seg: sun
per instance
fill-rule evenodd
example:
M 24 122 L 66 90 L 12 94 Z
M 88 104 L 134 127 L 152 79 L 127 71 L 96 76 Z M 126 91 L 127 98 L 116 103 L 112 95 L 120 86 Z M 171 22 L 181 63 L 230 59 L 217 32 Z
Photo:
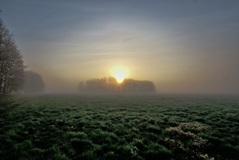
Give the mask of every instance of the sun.
M 112 77 L 113 75 L 114 79 L 115 77 L 118 83 L 122 83 L 126 77 L 127 78 L 129 75 L 129 69 L 127 67 L 121 66 L 117 66 L 113 67 L 110 71 Z

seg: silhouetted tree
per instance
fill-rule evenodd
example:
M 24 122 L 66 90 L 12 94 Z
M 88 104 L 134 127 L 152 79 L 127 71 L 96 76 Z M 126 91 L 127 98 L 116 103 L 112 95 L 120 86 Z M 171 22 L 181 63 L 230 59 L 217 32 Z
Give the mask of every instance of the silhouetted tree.
M 43 93 L 45 89 L 45 85 L 43 80 L 41 76 L 39 74 L 32 71 L 27 71 L 25 72 L 24 87 L 24 93 L 30 94 Z
M 15 42 L 12 35 L 9 31 L 5 26 L 2 20 L 0 18 L 0 95 L 5 95 L 9 94 L 13 92 L 18 92 L 22 90 L 23 85 L 24 71 L 24 67 L 22 57 L 19 50 L 18 50 Z

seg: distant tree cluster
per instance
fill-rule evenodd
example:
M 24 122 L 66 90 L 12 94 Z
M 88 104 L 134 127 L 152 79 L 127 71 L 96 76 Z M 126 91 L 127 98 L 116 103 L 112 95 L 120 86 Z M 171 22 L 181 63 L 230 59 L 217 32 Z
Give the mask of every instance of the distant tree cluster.
M 25 74 L 24 83 L 23 92 L 26 94 L 38 94 L 43 93 L 45 89 L 45 85 L 43 80 L 41 76 L 39 74 L 32 71 L 26 71 Z
M 21 54 L 17 47 L 12 35 L 9 31 L 5 26 L 2 20 L 0 18 L 0 95 L 6 95 L 15 92 L 19 92 L 22 90 L 24 78 L 24 66 Z
M 94 93 L 152 93 L 156 92 L 154 83 L 151 81 L 143 81 L 131 79 L 125 79 L 122 83 L 118 83 L 116 79 L 113 77 L 107 77 L 109 78 L 95 79 L 91 79 L 86 81 L 85 83 L 81 82 L 79 85 L 79 91 L 83 93 L 85 92 L 86 94 L 87 92 Z
M 130 92 L 141 93 L 148 93 L 155 92 L 155 86 L 153 82 L 151 81 L 145 80 L 143 81 L 131 79 L 126 79 L 122 84 L 122 85 L 120 89 L 124 92 L 128 92 L 132 93 Z

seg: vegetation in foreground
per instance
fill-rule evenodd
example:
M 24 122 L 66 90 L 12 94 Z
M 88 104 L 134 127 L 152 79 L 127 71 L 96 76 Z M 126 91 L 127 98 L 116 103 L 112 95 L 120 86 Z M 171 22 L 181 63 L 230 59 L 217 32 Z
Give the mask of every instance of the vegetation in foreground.
M 136 159 L 140 160 L 147 159 L 212 159 L 218 160 L 235 159 L 239 158 L 239 101 L 234 100 L 211 98 L 187 98 L 183 97 L 179 98 L 152 96 L 85 96 L 81 95 L 77 96 L 49 95 L 47 96 L 12 98 L 1 100 L 0 105 L 0 159 L 107 159 Z

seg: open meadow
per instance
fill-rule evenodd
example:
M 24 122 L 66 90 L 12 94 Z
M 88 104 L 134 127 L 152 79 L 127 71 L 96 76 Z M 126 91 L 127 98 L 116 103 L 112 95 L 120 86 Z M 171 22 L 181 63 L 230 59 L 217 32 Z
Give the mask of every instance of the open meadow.
M 93 96 L 81 95 L 42 95 L 44 96 L 24 97 L 14 97 L 7 99 L 1 100 L 0 109 L 0 160 L 11 159 L 59 159 L 63 160 L 70 159 L 95 159 L 110 160 L 137 159 L 135 160 L 152 159 L 187 159 L 234 160 L 239 158 L 239 100 L 235 98 L 219 97 L 192 96 L 190 97 L 186 96 L 136 95 L 127 96 L 119 95 L 109 96 L 97 95 Z

